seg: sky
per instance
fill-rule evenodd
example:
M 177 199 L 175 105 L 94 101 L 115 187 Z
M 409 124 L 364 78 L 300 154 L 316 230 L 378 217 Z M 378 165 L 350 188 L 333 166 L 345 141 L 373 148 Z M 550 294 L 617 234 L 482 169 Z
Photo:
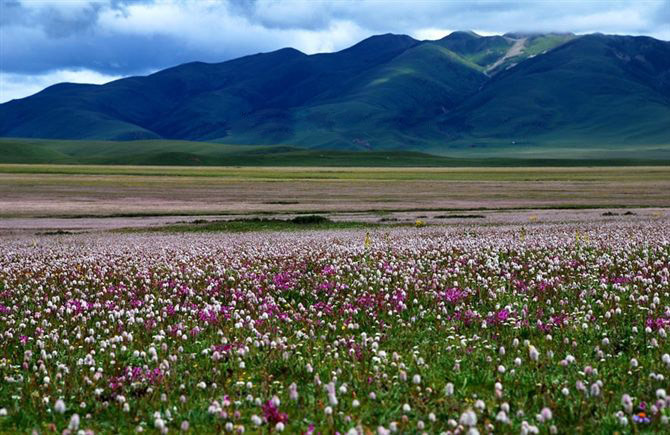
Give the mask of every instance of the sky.
M 473 30 L 484 35 L 516 31 L 531 32 L 556 31 L 560 32 L 646 35 L 670 41 L 670 0 L 558 0 L 517 1 L 501 0 L 476 1 L 418 0 L 409 1 L 375 0 L 100 0 L 0 0 L 0 103 L 33 94 L 50 85 L 61 82 L 102 83 L 130 75 L 144 75 L 164 68 L 191 61 L 218 62 L 246 55 L 292 46 L 306 53 L 329 52 L 346 48 L 371 35 L 386 33 L 406 34 L 418 39 L 438 39 L 455 30 Z

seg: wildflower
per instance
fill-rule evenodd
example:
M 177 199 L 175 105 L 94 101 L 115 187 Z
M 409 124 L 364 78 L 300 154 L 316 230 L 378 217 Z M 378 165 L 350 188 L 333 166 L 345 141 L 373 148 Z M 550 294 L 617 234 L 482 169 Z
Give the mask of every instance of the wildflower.
M 534 346 L 530 345 L 529 348 L 529 355 L 530 359 L 534 361 L 538 361 L 539 357 L 539 353 L 537 349 Z
M 264 416 L 270 423 L 275 424 L 279 422 L 284 423 L 288 422 L 288 415 L 278 409 L 277 400 L 268 400 L 262 407 Z
M 339 403 L 338 402 L 336 395 L 335 383 L 333 382 L 329 382 L 331 383 L 326 384 L 326 388 L 328 395 L 328 399 L 331 406 L 335 406 Z
M 356 399 L 355 398 L 352 402 L 352 407 L 355 408 L 359 407 L 360 406 L 360 402 Z
M 461 425 L 468 426 L 475 426 L 477 423 L 477 416 L 473 410 L 470 409 L 461 414 L 459 421 Z
M 511 421 L 508 416 L 506 412 L 504 410 L 500 410 L 496 416 L 496 421 L 498 421 L 504 424 L 509 424 Z
M 640 412 L 638 413 L 633 415 L 633 420 L 635 423 L 642 424 L 650 423 L 651 419 L 647 416 L 645 412 Z
M 600 395 L 600 387 L 598 383 L 593 383 L 590 388 L 590 394 L 591 396 L 596 397 Z
M 282 432 L 284 429 L 285 428 L 284 423 L 280 422 L 278 422 L 275 427 L 275 428 L 278 432 Z
M 553 416 L 551 409 L 550 409 L 546 407 L 541 410 L 541 411 L 538 417 L 539 417 L 537 421 L 544 422 L 551 420 Z
M 66 407 L 64 402 L 62 399 L 58 399 L 55 403 L 54 407 L 54 411 L 58 413 L 62 414 L 66 411 Z
M 297 387 L 296 383 L 292 383 L 289 387 L 289 396 L 291 400 L 296 401 L 298 400 L 298 396 Z
M 69 422 L 68 427 L 71 431 L 75 431 L 78 430 L 80 424 L 80 420 L 79 415 L 75 413 L 71 417 Z
M 8 413 L 6 409 L 7 408 L 0 408 L 0 417 L 3 417 L 8 415 Z
M 409 404 L 405 403 L 402 408 L 404 412 L 410 412 L 411 410 L 411 408 Z
M 621 402 L 622 406 L 624 409 L 626 413 L 632 413 L 633 407 L 632 399 L 631 398 L 628 394 L 624 394 L 622 397 Z
M 252 415 L 251 418 L 252 423 L 257 426 L 259 426 L 262 424 L 262 420 L 259 416 L 255 415 Z
M 421 376 L 417 374 L 416 373 L 413 377 L 413 384 L 418 385 L 421 383 Z
M 454 392 L 454 385 L 451 383 L 447 383 L 444 389 L 445 395 L 448 396 L 452 396 Z
M 189 429 L 189 421 L 185 420 L 183 422 L 182 420 L 180 427 L 181 431 L 188 431 Z
M 637 359 L 634 358 L 630 360 L 630 364 L 631 368 L 636 368 L 638 367 L 638 363 Z

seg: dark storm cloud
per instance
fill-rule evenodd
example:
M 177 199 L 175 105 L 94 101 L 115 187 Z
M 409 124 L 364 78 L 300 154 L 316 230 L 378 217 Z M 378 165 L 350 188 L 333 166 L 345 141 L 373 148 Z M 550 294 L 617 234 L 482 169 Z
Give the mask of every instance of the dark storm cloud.
M 139 74 L 194 60 L 217 62 L 244 55 L 291 46 L 309 53 L 342 49 L 372 34 L 389 32 L 409 34 L 420 39 L 438 38 L 452 30 L 467 29 L 496 33 L 512 31 L 560 31 L 646 34 L 670 40 L 670 1 L 519 1 L 499 0 L 477 1 L 405 1 L 349 0 L 328 1 L 306 0 L 141 0 L 137 1 L 117 0 L 0 0 L 0 72 L 18 83 L 23 75 L 32 77 L 66 71 L 85 71 L 110 76 Z

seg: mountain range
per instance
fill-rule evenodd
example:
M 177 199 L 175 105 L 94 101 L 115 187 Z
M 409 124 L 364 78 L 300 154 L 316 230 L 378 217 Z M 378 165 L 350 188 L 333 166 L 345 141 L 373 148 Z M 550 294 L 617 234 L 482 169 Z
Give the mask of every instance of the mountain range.
M 670 42 L 639 36 L 510 33 L 500 36 L 481 36 L 471 32 L 455 32 L 437 41 L 419 41 L 404 35 L 388 34 L 370 37 L 343 51 L 310 55 L 288 48 L 213 64 L 195 62 L 172 67 L 147 76 L 125 78 L 102 85 L 59 83 L 34 95 L 0 105 L 0 133 L 1 137 L 127 141 L 165 139 L 244 145 L 287 145 L 313 149 L 422 151 L 442 155 L 513 150 L 565 150 L 567 156 L 595 146 L 626 150 L 642 149 L 669 157 L 670 131 Z

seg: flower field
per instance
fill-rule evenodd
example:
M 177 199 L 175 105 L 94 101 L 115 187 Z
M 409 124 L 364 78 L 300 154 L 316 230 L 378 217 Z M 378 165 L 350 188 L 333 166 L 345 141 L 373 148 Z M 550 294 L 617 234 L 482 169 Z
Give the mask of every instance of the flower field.
M 0 242 L 0 432 L 111 433 L 148 432 L 315 433 L 626 433 L 670 431 L 670 341 L 670 222 L 661 218 L 629 222 L 615 220 L 601 224 L 532 224 L 528 225 L 427 227 L 366 231 L 177 235 L 109 234 L 5 239 Z

